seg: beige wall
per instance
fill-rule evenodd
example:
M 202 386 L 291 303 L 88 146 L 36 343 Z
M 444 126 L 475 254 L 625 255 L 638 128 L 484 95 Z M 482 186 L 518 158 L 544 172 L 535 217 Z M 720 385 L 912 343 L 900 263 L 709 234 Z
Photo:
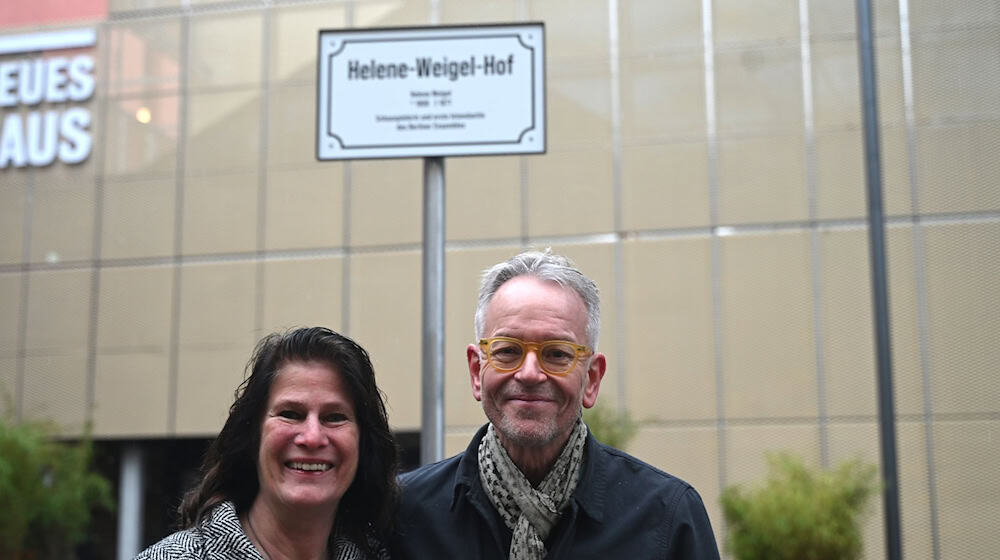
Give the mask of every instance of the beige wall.
M 319 163 L 314 160 L 315 32 L 323 28 L 521 21 L 546 22 L 548 152 L 534 157 L 453 158 L 446 161 L 446 451 L 459 452 L 485 417 L 470 393 L 465 361 L 480 270 L 526 247 L 550 246 L 573 257 L 600 285 L 604 299 L 601 347 L 610 360 L 599 398 L 603 404 L 627 408 L 643 425 L 628 451 L 697 485 L 722 539 L 726 533 L 716 499 L 723 486 L 760 478 L 766 452 L 788 448 L 818 466 L 857 456 L 879 461 L 857 49 L 853 3 L 714 0 L 705 23 L 700 2 L 637 0 L 410 1 L 292 2 L 229 9 L 194 1 L 186 18 L 178 0 L 111 0 L 112 20 L 99 25 L 92 156 L 81 166 L 0 172 L 0 411 L 24 418 L 51 418 L 73 434 L 90 421 L 98 438 L 210 436 L 219 429 L 254 342 L 267 331 L 320 323 L 350 334 L 371 351 L 395 428 L 416 431 L 420 425 L 422 168 L 420 160 Z M 1000 525 L 1000 384 L 995 365 L 1000 359 L 1000 17 L 991 1 L 951 1 L 875 1 L 883 168 L 905 551 L 912 558 L 986 558 L 995 552 L 994 527 Z M 866 558 L 883 557 L 881 504 L 875 502 L 866 529 Z M 153 121 L 142 125 L 133 116 L 139 107 L 149 107 Z

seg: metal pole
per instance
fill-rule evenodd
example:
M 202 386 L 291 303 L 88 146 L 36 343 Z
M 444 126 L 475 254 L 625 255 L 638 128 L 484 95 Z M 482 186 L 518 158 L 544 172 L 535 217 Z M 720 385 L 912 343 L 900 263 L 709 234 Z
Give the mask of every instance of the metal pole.
M 144 457 L 142 448 L 137 444 L 125 445 L 122 451 L 120 467 L 117 556 L 118 560 L 132 560 L 141 550 L 144 501 Z
M 857 12 L 864 126 L 864 138 L 871 263 L 873 306 L 877 352 L 879 423 L 887 560 L 902 560 L 901 533 L 893 387 L 884 225 L 882 198 L 880 149 L 872 17 L 871 0 L 857 0 Z
M 421 465 L 443 460 L 444 420 L 444 191 L 444 161 L 442 157 L 425 157 L 424 162 L 423 265 L 422 330 L 422 392 Z

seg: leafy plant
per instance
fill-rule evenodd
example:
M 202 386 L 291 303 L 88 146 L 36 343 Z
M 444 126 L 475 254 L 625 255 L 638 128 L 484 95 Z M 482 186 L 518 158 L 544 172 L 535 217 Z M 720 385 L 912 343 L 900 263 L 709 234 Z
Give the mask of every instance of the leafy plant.
M 861 556 L 862 540 L 858 522 L 870 497 L 878 488 L 875 466 L 856 461 L 843 462 L 832 471 L 816 471 L 806 467 L 801 459 L 785 452 L 768 456 L 769 472 L 764 485 L 748 490 L 735 486 L 726 487 L 720 498 L 724 516 L 728 524 L 726 548 L 737 560 L 855 560 Z
M 597 405 L 589 409 L 584 410 L 583 417 L 585 422 L 596 439 L 607 445 L 620 449 L 624 449 L 637 433 L 639 426 L 631 417 L 628 411 L 620 411 L 616 409 Z
M 88 437 L 78 443 L 59 442 L 53 439 L 54 429 L 46 423 L 16 423 L 0 417 L 0 558 L 8 559 L 31 558 L 67 558 L 74 547 L 86 538 L 92 510 L 99 507 L 112 510 L 113 504 L 110 483 L 100 475 L 90 470 L 93 451 Z

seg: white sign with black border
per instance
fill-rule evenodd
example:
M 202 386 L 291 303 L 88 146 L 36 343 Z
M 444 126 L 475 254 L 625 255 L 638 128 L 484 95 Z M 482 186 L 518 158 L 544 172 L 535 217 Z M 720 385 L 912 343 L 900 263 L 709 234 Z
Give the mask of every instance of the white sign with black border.
M 544 23 L 521 23 L 473 26 L 449 26 L 401 28 L 320 30 L 319 35 L 317 114 L 317 159 L 324 160 L 518 154 L 540 154 L 546 151 Z

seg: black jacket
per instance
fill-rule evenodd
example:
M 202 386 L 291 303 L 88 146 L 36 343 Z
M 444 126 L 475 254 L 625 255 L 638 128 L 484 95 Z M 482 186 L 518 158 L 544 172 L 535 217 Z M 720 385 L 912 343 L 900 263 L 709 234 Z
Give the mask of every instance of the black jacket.
M 685 482 L 616 449 L 604 445 L 588 434 L 583 468 L 578 486 L 560 520 L 546 541 L 549 559 L 609 558 L 691 560 L 719 560 L 719 552 L 704 504 L 695 489 Z M 402 475 L 402 496 L 396 536 L 391 546 L 392 559 L 507 559 L 512 535 L 490 502 L 479 480 L 477 457 L 478 445 L 487 430 L 485 426 L 476 434 L 465 453 Z

